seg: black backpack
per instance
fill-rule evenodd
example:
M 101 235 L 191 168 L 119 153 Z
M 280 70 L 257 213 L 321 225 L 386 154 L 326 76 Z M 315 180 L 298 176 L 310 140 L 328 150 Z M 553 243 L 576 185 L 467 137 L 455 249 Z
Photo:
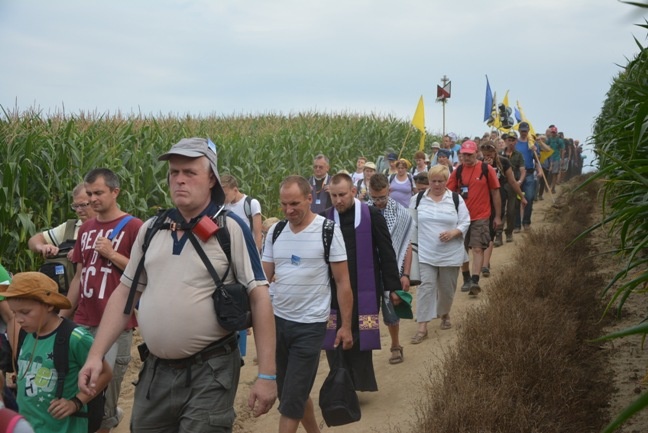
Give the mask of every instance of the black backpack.
M 454 192 L 452 192 L 452 198 L 454 203 L 455 209 L 458 213 L 459 201 L 459 197 L 458 193 Z M 419 205 L 422 198 L 426 191 L 424 190 L 425 191 L 420 191 L 417 195 L 417 196 L 414 209 L 417 209 Z
M 490 188 L 490 183 L 488 175 L 488 164 L 482 161 L 477 161 L 482 163 L 482 171 L 480 175 L 479 180 L 480 180 L 485 176 L 486 176 L 487 182 Z M 455 169 L 456 171 L 456 175 L 457 183 L 459 187 L 463 186 L 462 179 L 463 164 L 461 164 Z
M 250 197 L 246 195 L 244 205 L 244 212 L 249 222 L 249 225 L 250 231 L 254 232 L 253 231 L 254 224 L 253 221 L 253 217 L 251 209 L 251 201 L 252 201 L 251 197 Z
M 64 317 L 56 332 L 53 354 L 54 365 L 58 375 L 55 394 L 57 398 L 63 398 L 63 394 L 65 379 L 69 371 L 69 348 L 70 336 L 74 329 L 78 327 L 76 323 Z M 70 416 L 88 418 L 88 432 L 93 433 L 100 429 L 101 423 L 104 416 L 105 394 L 105 389 L 86 404 L 86 411 L 82 410 Z M 21 328 L 15 354 L 18 355 L 27 333 Z
M 333 239 L 335 222 L 329 219 L 325 218 L 322 227 L 322 239 L 324 250 L 324 257 L 327 264 L 329 263 L 330 250 L 332 239 Z M 277 223 L 273 233 L 272 240 L 273 245 L 278 237 L 286 226 L 288 221 L 284 219 Z
M 66 221 L 64 236 L 64 241 L 59 246 L 59 253 L 54 257 L 48 257 L 40 267 L 38 271 L 46 275 L 55 281 L 58 285 L 59 293 L 66 295 L 69 289 L 70 284 L 75 272 L 75 267 L 73 263 L 67 259 L 68 252 L 73 249 L 75 244 L 74 235 L 75 228 L 77 221 L 76 219 L 71 219 Z
M 126 305 L 124 310 L 124 314 L 130 314 L 132 308 L 137 287 L 141 274 L 144 268 L 145 255 L 147 250 L 154 235 L 161 229 L 170 229 L 171 225 L 176 223 L 167 223 L 166 220 L 173 209 L 161 209 L 147 229 L 142 246 L 142 256 L 134 274 Z M 231 263 L 231 245 L 229 231 L 226 224 L 226 217 L 230 212 L 221 208 L 222 212 L 217 213 L 217 224 L 219 228 L 215 235 L 229 263 Z M 187 230 L 191 230 L 191 227 L 179 227 L 183 225 L 178 224 L 178 229 Z M 208 263 L 205 260 L 204 256 L 199 254 L 209 271 Z M 227 277 L 224 275 L 222 281 Z M 198 246 L 195 247 L 198 252 Z

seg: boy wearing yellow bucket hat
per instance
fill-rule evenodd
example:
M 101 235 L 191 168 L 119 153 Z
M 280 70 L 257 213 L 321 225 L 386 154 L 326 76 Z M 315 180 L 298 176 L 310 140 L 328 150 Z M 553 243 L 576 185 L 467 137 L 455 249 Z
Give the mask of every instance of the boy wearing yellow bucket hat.
M 0 284 L 0 296 L 5 297 L 14 315 L 14 321 L 25 333 L 16 361 L 17 398 L 21 413 L 39 433 L 59 432 L 78 433 L 86 433 L 88 429 L 88 419 L 72 415 L 84 409 L 85 404 L 96 396 L 80 392 L 77 385 L 79 371 L 83 365 L 93 341 L 92 335 L 82 327 L 75 327 L 69 337 L 69 368 L 64 381 L 62 398 L 56 398 L 57 379 L 62 372 L 57 372 L 54 359 L 54 347 L 58 331 L 63 325 L 63 319 L 58 314 L 61 309 L 67 309 L 71 307 L 69 300 L 58 292 L 58 284 L 44 274 L 37 272 L 26 272 L 15 274 L 9 284 Z M 94 389 L 99 392 L 105 388 L 113 375 L 108 365 L 104 360 L 104 372 L 99 378 Z M 13 331 L 10 340 L 14 349 L 18 341 L 18 332 Z

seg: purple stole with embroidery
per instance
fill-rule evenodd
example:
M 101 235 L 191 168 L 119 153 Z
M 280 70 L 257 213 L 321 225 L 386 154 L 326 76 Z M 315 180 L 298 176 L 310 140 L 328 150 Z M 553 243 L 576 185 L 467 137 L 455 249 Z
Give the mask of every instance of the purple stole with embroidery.
M 359 321 L 359 331 L 360 351 L 381 349 L 380 338 L 374 262 L 374 254 L 371 218 L 368 205 L 356 200 L 356 206 L 360 205 L 360 224 L 355 228 L 357 280 L 357 293 Z M 332 350 L 338 328 L 337 323 L 339 312 L 331 307 L 323 349 Z M 327 217 L 334 220 L 334 208 L 330 208 Z

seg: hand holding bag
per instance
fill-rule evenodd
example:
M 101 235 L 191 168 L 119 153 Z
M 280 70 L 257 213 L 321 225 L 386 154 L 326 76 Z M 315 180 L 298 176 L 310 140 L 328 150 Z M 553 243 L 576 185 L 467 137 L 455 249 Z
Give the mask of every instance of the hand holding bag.
M 382 311 L 383 317 L 385 324 L 389 325 L 393 324 L 398 323 L 399 319 L 394 306 L 390 298 L 390 291 L 384 291 L 382 298 Z
M 319 399 L 319 405 L 323 416 L 327 426 L 335 426 L 344 425 L 361 420 L 361 412 L 359 402 L 351 376 L 347 369 L 343 366 L 342 351 L 343 350 L 341 344 L 336 350 L 335 361 L 333 366 L 322 386 L 320 390 Z

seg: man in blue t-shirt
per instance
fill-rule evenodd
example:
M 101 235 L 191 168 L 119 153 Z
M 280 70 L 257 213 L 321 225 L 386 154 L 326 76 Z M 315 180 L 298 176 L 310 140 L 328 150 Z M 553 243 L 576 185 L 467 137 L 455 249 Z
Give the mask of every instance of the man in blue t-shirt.
M 519 132 L 520 136 L 515 146 L 515 150 L 521 153 L 524 159 L 526 173 L 521 187 L 527 201 L 528 202 L 524 209 L 522 221 L 520 221 L 519 214 L 516 220 L 516 227 L 515 231 L 518 232 L 523 224 L 525 230 L 530 228 L 532 210 L 536 192 L 535 172 L 537 160 L 536 155 L 538 151 L 535 143 L 529 145 L 529 133 L 530 127 L 527 122 L 521 122 L 519 126 Z M 542 176 L 542 171 L 538 171 L 538 177 Z

